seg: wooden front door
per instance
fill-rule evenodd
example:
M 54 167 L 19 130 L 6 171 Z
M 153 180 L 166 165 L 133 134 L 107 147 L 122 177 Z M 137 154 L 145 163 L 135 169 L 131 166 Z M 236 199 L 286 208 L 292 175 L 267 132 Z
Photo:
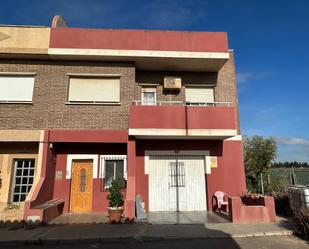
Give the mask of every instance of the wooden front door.
M 92 211 L 92 185 L 93 179 L 92 175 L 93 169 L 93 162 L 88 160 L 81 161 L 74 161 L 72 167 L 72 176 L 71 189 L 70 208 L 71 213 L 83 213 Z

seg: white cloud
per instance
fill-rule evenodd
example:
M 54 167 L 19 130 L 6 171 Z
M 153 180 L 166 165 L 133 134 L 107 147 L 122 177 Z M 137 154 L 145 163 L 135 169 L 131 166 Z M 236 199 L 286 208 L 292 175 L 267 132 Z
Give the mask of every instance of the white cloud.
M 237 73 L 237 82 L 240 83 L 245 83 L 249 81 L 252 77 L 252 73 L 246 72 L 248 73 L 243 73 L 239 72 L 241 73 Z
M 309 146 L 309 139 L 302 138 L 296 137 L 279 137 L 276 139 L 279 144 L 288 145 L 298 145 Z
M 238 72 L 236 78 L 238 83 L 245 83 L 251 80 L 259 79 L 261 78 L 268 77 L 272 74 L 268 72 Z
M 278 161 L 296 161 L 309 162 L 309 139 L 300 137 L 277 137 L 276 140 L 278 144 Z

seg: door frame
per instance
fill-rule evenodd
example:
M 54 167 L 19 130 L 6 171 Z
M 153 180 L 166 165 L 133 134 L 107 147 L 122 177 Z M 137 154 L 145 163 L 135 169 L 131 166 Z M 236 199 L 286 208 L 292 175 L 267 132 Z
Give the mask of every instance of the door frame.
M 85 160 L 85 161 L 89 160 L 89 163 L 91 160 L 92 164 L 92 171 L 91 188 L 91 209 L 92 211 L 93 199 L 93 179 L 94 179 L 93 175 L 94 161 L 91 159 L 86 159 L 82 158 L 84 159 L 74 159 L 72 160 L 71 171 L 71 177 L 72 179 L 70 181 L 70 188 L 69 205 L 69 213 L 72 213 L 72 205 L 71 207 L 72 203 L 71 201 L 72 197 L 73 193 L 72 195 L 73 188 L 72 190 L 73 177 L 74 163 L 77 161 L 81 161 Z
M 81 159 L 82 160 L 92 160 L 93 162 L 93 179 L 98 178 L 98 165 L 99 155 L 95 154 L 67 154 L 66 174 L 66 179 L 71 179 L 72 177 L 72 171 L 73 161 Z
M 159 155 L 166 156 L 187 156 L 185 155 L 192 156 L 204 156 L 205 163 L 204 168 L 205 174 L 209 174 L 211 173 L 211 169 L 210 152 L 209 150 L 147 150 L 145 151 L 144 160 L 144 172 L 147 176 L 148 175 L 149 169 L 149 157 L 152 156 L 161 156 Z

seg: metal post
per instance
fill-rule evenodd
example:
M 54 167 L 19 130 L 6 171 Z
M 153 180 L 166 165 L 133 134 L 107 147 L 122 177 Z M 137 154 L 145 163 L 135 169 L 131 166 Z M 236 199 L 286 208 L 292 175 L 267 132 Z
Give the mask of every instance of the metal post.
M 176 163 L 175 167 L 176 165 L 176 170 L 175 175 L 176 173 L 176 180 L 175 178 L 176 182 L 176 211 L 179 212 L 179 188 L 178 184 L 179 186 L 178 179 L 178 159 L 176 156 Z
M 261 185 L 262 195 L 264 195 L 264 188 L 263 179 L 263 175 L 264 174 L 260 173 L 261 181 Z

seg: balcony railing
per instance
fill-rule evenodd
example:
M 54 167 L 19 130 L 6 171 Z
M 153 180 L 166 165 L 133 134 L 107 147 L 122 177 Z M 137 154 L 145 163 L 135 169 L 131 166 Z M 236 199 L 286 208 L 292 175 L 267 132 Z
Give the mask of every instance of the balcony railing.
M 207 133 L 211 133 L 216 130 L 227 130 L 232 131 L 233 135 L 236 130 L 235 108 L 231 102 L 194 103 L 191 103 L 179 101 L 157 101 L 155 105 L 145 105 L 139 101 L 135 101 L 129 108 L 129 129 L 178 129 L 178 131 L 185 130 L 192 133 L 201 131 Z
M 190 106 L 195 107 L 193 106 L 202 107 L 231 107 L 233 106 L 233 102 L 226 102 L 228 101 L 222 102 L 196 102 L 178 101 L 157 101 L 154 103 L 144 103 L 140 100 L 136 100 L 132 102 L 132 105 L 137 106 Z

